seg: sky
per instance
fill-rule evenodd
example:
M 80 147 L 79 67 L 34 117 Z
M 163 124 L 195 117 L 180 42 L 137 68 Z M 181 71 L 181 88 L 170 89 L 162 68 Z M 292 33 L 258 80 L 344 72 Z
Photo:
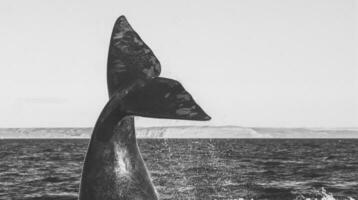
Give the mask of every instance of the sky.
M 161 76 L 179 80 L 199 104 L 213 119 L 209 122 L 197 122 L 141 118 L 136 119 L 137 126 L 226 125 L 257 127 L 358 127 L 358 53 L 357 26 L 358 16 L 357 1 L 351 0 L 270 0 L 237 0 L 215 1 L 211 0 L 149 1 L 125 1 L 23 0 L 1 0 L 0 12 L 0 127 L 92 127 L 104 105 L 108 101 L 106 81 L 106 66 L 109 41 L 113 25 L 118 16 L 125 15 L 132 26 L 160 60 L 162 67 Z

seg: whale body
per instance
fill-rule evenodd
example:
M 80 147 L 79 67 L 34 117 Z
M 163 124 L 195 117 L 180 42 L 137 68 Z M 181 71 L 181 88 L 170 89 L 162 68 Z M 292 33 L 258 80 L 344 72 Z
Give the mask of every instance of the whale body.
M 197 120 L 209 120 L 210 118 L 201 108 L 179 82 L 171 79 L 159 77 L 161 66 L 151 49 L 147 46 L 129 24 L 124 16 L 120 16 L 115 23 L 111 37 L 107 67 L 107 81 L 109 96 L 109 101 L 103 109 L 95 125 L 88 148 L 83 167 L 79 196 L 79 200 L 155 200 L 159 198 L 144 162 L 137 144 L 133 116 L 174 119 Z

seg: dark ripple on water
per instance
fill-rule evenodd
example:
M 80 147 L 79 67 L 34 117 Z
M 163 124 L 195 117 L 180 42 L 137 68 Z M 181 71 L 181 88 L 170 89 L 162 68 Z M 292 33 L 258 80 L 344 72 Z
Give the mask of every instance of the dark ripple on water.
M 240 198 L 251 199 L 295 199 L 299 194 L 308 197 L 317 197 L 313 190 L 322 187 L 335 194 L 337 199 L 348 196 L 358 199 L 358 140 L 275 140 L 253 139 L 146 139 L 138 142 L 150 172 L 162 199 L 236 199 Z M 73 200 L 77 198 L 83 159 L 89 140 L 59 140 L 0 140 L 0 199 L 25 199 L 29 200 L 42 199 Z

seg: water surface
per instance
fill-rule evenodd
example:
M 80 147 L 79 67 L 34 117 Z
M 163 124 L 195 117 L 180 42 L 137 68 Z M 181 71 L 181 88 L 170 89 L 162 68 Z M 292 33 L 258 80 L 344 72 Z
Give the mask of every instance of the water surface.
M 139 144 L 144 158 L 150 171 L 155 185 L 162 199 L 260 199 L 297 199 L 301 197 L 320 198 L 321 193 L 316 191 L 323 187 L 334 195 L 336 199 L 358 198 L 358 139 L 352 139 L 192 139 L 139 139 Z M 85 139 L 6 139 L 0 141 L 0 199 L 64 199 L 73 200 L 77 198 L 83 160 L 89 140 Z

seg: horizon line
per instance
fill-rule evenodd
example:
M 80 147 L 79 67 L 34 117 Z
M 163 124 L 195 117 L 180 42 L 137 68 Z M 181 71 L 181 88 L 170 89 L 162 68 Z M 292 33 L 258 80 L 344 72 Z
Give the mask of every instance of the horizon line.
M 289 129 L 300 129 L 298 128 L 305 129 L 358 129 L 358 126 L 286 126 L 250 126 L 230 125 L 183 125 L 173 126 L 169 125 L 169 126 L 138 126 L 135 128 L 165 128 L 186 127 L 210 127 L 215 128 L 226 127 L 247 128 L 270 128 Z M 36 126 L 32 127 L 0 127 L 0 129 L 68 129 L 72 128 L 85 129 L 89 128 L 93 129 L 95 127 L 91 126 L 59 126 L 47 127 Z

